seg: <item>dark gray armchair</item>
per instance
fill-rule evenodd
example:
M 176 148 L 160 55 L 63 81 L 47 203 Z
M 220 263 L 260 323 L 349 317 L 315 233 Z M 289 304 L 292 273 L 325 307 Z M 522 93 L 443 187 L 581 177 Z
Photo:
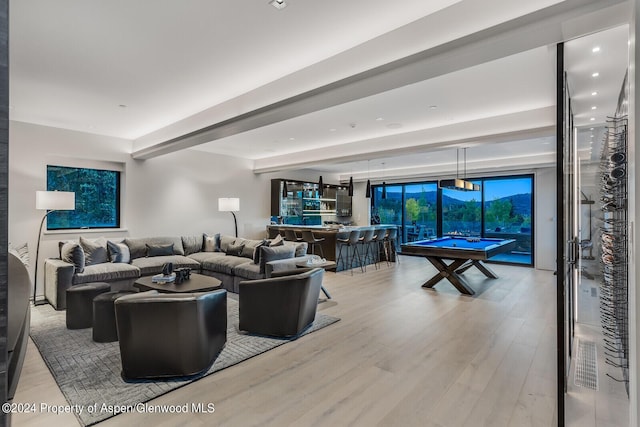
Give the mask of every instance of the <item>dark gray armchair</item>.
M 319 295 L 325 270 L 317 268 L 300 273 L 260 280 L 244 281 L 239 283 L 239 329 L 255 334 L 284 337 L 295 336 L 299 334 L 312 324 L 315 318 Z
M 166 294 L 150 291 L 124 296 L 117 299 L 114 303 L 122 364 L 122 375 L 125 380 L 130 379 L 153 378 L 197 375 L 208 369 L 226 343 L 227 321 L 227 297 L 225 289 L 211 292 Z

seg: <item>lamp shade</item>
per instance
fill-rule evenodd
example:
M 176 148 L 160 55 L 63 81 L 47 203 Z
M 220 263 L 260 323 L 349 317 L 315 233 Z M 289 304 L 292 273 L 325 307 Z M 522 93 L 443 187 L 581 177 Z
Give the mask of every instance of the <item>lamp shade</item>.
M 41 210 L 75 210 L 75 192 L 55 191 L 36 191 L 36 209 Z
M 218 198 L 218 210 L 221 211 L 239 211 L 239 208 L 240 202 L 239 198 Z

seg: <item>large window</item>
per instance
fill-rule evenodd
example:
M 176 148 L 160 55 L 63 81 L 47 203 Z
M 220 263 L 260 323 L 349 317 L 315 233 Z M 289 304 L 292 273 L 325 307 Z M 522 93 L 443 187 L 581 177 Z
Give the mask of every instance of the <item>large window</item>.
M 448 189 L 442 189 L 442 227 L 443 235 L 452 235 L 481 236 L 482 225 L 481 224 L 481 205 L 482 195 L 481 191 L 460 191 Z M 473 184 L 483 184 L 478 180 L 472 180 Z
M 120 171 L 81 168 L 47 165 L 47 191 L 69 191 L 75 193 L 76 207 L 74 211 L 57 211 L 50 214 L 47 219 L 47 230 L 91 228 L 118 228 L 120 224 Z
M 436 182 L 429 182 L 386 185 L 386 198 L 382 199 L 382 186 L 374 186 L 374 196 L 372 200 L 374 218 L 379 218 L 381 223 L 395 224 L 400 226 L 400 237 L 403 242 L 407 242 L 445 235 L 462 235 L 516 240 L 516 248 L 509 253 L 494 257 L 491 261 L 496 261 L 520 264 L 533 265 L 532 231 L 533 217 L 533 175 L 528 175 L 504 177 L 480 178 L 470 180 L 481 187 L 481 191 L 461 191 L 438 188 Z
M 406 241 L 414 241 L 436 236 L 437 232 L 437 183 L 422 183 L 420 184 L 409 184 L 405 185 L 405 216 L 404 227 L 406 230 Z

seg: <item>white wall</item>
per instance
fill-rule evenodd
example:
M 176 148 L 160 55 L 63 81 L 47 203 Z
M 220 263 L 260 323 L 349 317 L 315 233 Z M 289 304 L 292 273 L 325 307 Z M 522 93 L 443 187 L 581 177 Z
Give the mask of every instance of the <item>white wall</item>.
M 278 177 L 314 181 L 318 179 L 318 172 L 311 170 L 273 174 L 255 175 L 252 171 L 252 161 L 193 150 L 187 150 L 145 161 L 136 161 L 131 158 L 131 141 L 121 139 L 18 122 L 10 122 L 9 192 L 9 241 L 16 245 L 27 242 L 30 248 L 31 272 L 33 278 L 38 228 L 44 212 L 35 209 L 35 191 L 46 189 L 46 164 L 57 164 L 86 167 L 108 163 L 123 169 L 121 231 L 94 230 L 83 231 L 83 235 L 94 237 L 104 236 L 115 239 L 126 236 L 140 237 L 165 235 L 171 236 L 219 232 L 227 235 L 235 232 L 231 213 L 217 211 L 217 198 L 222 197 L 240 197 L 240 210 L 237 214 L 239 236 L 257 238 L 265 235 L 270 216 L 270 179 Z M 38 296 L 43 292 L 43 259 L 57 256 L 57 241 L 67 239 L 76 239 L 80 233 L 58 232 L 45 232 L 42 237 L 38 277 Z
M 535 227 L 535 268 L 545 270 L 556 271 L 556 199 L 556 168 L 548 168 L 546 169 L 540 169 L 535 172 L 535 199 L 534 203 Z

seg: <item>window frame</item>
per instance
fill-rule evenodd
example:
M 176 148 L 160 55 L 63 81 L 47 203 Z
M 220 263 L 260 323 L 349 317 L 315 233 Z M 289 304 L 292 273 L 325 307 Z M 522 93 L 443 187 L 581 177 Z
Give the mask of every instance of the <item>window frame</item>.
M 78 200 L 82 197 L 79 192 L 72 188 L 57 188 L 53 187 L 49 180 L 49 172 L 50 168 L 57 168 L 73 170 L 85 170 L 114 173 L 116 176 L 115 195 L 114 199 L 115 219 L 115 224 L 102 226 L 93 224 L 87 225 L 79 225 L 75 224 L 71 227 L 52 227 L 53 220 L 48 219 L 62 214 L 66 211 L 54 212 L 48 214 L 46 230 L 49 232 L 61 232 L 79 230 L 117 230 L 121 229 L 122 223 L 122 202 L 121 198 L 123 182 L 123 170 L 117 167 L 99 166 L 82 166 L 63 164 L 46 164 L 46 185 L 47 191 L 74 191 L 76 194 L 76 205 L 78 204 Z

